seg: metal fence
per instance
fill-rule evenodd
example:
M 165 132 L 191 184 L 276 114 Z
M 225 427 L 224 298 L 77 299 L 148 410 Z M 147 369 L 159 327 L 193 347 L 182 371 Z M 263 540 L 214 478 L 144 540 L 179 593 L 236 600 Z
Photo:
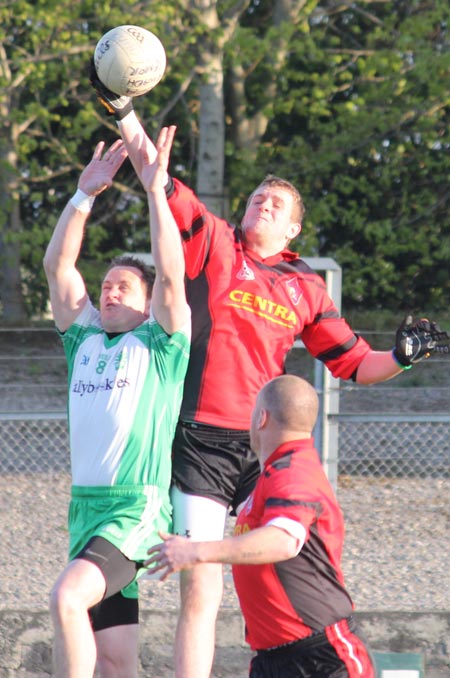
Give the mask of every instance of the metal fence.
M 381 477 L 450 477 L 450 415 L 369 415 L 343 415 L 339 416 L 338 475 L 355 475 Z
M 337 417 L 339 427 L 338 454 L 338 474 L 380 477 L 450 477 L 450 415 L 341 415 Z M 45 473 L 65 471 L 69 472 L 70 464 L 67 424 L 64 413 L 46 414 L 18 414 L 0 415 L 0 473 Z
M 15 473 L 46 474 L 56 472 L 70 472 L 69 442 L 66 417 L 64 413 L 45 414 L 18 414 L 0 415 L 0 473 Z
M 333 380 L 334 398 L 338 397 L 338 408 L 331 411 L 322 410 L 323 423 L 330 429 L 335 439 L 333 458 L 328 460 L 340 475 L 415 477 L 450 477 L 450 357 L 429 360 L 408 373 L 407 381 L 393 381 L 369 387 L 363 387 Z M 0 367 L 2 375 L 0 382 L 0 473 L 43 473 L 69 471 L 70 466 L 66 412 L 66 367 L 61 345 L 53 329 L 13 332 L 0 331 Z M 289 370 L 314 379 L 314 362 L 299 348 Z M 321 393 L 322 403 L 328 399 L 328 393 Z M 316 440 L 320 449 L 320 434 Z M 429 376 L 430 370 L 438 376 Z

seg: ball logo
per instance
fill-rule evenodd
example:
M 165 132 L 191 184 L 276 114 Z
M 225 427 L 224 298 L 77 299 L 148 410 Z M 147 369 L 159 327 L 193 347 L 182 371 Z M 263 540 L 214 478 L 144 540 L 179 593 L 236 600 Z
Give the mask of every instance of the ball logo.
M 145 37 L 142 32 L 135 27 L 130 26 L 128 29 L 129 34 L 133 36 L 138 42 L 143 43 L 145 39 Z
M 110 46 L 110 44 L 109 40 L 106 40 L 106 41 L 99 43 L 97 50 L 99 54 L 99 56 L 102 55 L 109 50 Z

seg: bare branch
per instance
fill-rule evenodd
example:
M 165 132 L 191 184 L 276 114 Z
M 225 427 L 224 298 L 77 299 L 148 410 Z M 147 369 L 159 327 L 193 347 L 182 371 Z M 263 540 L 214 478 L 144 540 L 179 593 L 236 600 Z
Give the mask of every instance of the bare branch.
M 169 112 L 184 95 L 188 89 L 197 71 L 192 70 L 189 74 L 183 81 L 178 89 L 175 93 L 173 97 L 169 100 L 164 108 L 159 112 L 157 117 L 160 121 L 164 119 Z

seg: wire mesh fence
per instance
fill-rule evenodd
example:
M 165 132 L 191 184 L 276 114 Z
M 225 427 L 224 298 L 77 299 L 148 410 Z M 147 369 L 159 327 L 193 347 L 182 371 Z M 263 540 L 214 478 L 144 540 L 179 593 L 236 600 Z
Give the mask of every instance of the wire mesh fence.
M 353 416 L 343 416 L 339 418 L 339 450 L 338 469 L 339 475 L 353 475 L 381 477 L 450 477 L 450 416 L 365 415 Z
M 64 472 L 70 472 L 70 462 L 68 432 L 66 418 L 62 412 L 52 416 L 48 414 L 42 415 L 0 415 L 0 473 L 24 473 L 28 474 Z
M 370 387 L 356 385 L 349 382 L 341 382 L 339 393 L 339 413 L 331 415 L 338 424 L 338 475 L 417 477 L 450 477 L 450 356 L 445 356 L 420 365 L 401 377 L 401 387 L 398 379 Z M 70 461 L 66 409 L 66 366 L 62 347 L 54 329 L 44 328 L 38 330 L 0 331 L 0 367 L 2 374 L 0 385 L 0 473 L 43 473 L 69 471 Z M 313 372 L 313 360 L 300 348 L 291 355 L 288 370 L 311 379 Z
M 381 477 L 450 477 L 450 415 L 435 416 L 431 415 L 415 416 L 361 415 L 349 416 L 343 415 L 337 418 L 339 422 L 339 454 L 338 465 L 339 475 L 351 475 Z M 64 413 L 48 414 L 0 415 L 0 473 L 50 473 L 70 470 L 70 459 L 67 423 Z

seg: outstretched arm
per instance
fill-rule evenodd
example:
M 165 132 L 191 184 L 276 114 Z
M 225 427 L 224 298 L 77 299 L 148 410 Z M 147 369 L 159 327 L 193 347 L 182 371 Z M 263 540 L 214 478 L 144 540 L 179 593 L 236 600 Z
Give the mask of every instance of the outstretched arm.
M 128 96 L 121 96 L 108 89 L 99 79 L 95 67 L 93 59 L 90 63 L 90 80 L 99 101 L 105 109 L 108 115 L 114 116 L 132 164 L 139 179 L 143 182 L 142 172 L 145 159 L 152 164 L 157 156 L 156 147 L 145 131 L 135 113 L 133 106 L 133 98 Z M 163 185 L 167 183 L 167 174 Z
M 76 266 L 82 243 L 85 228 L 95 197 L 111 185 L 113 178 L 127 156 L 122 140 L 118 140 L 102 155 L 104 148 L 104 142 L 100 142 L 96 147 L 92 159 L 80 176 L 77 193 L 69 200 L 58 221 L 44 256 L 44 267 L 49 286 L 51 304 L 55 322 L 59 330 L 64 331 L 72 324 L 87 300 L 87 293 L 83 279 Z
M 161 571 L 160 579 L 165 580 L 171 573 L 190 568 L 199 563 L 260 564 L 283 561 L 293 557 L 299 552 L 299 540 L 291 534 L 276 526 L 268 525 L 250 531 L 243 535 L 226 538 L 220 541 L 197 542 L 185 537 L 175 536 L 159 532 L 163 542 L 149 549 L 150 558 L 144 563 L 152 573 Z
M 155 150 L 156 157 L 152 159 L 146 151 L 142 155 L 142 172 L 141 179 L 147 195 L 149 209 L 151 245 L 156 274 L 152 295 L 152 311 L 156 319 L 168 334 L 172 334 L 183 326 L 189 317 L 190 311 L 186 300 L 184 278 L 185 266 L 180 234 L 168 204 L 164 187 L 167 179 L 167 170 L 176 126 L 162 128 Z
M 390 379 L 402 371 L 410 369 L 413 365 L 431 356 L 434 352 L 444 348 L 448 348 L 450 344 L 450 337 L 448 333 L 440 328 L 438 324 L 425 318 L 415 321 L 412 316 L 407 315 L 396 332 L 395 346 L 393 350 L 384 352 L 372 351 L 366 354 L 357 371 L 357 383 L 366 384 L 376 383 Z
M 357 372 L 356 383 L 367 385 L 389 380 L 401 373 L 403 369 L 394 359 L 391 351 L 377 351 L 371 350 L 366 354 L 358 368 Z
M 148 136 L 133 108 L 125 117 L 117 122 L 118 128 L 127 150 L 129 157 L 138 177 L 145 187 L 144 181 L 142 176 L 144 163 L 147 158 L 151 163 L 156 159 L 157 151 L 155 145 Z M 162 178 L 163 186 L 167 185 L 168 177 L 167 169 Z

